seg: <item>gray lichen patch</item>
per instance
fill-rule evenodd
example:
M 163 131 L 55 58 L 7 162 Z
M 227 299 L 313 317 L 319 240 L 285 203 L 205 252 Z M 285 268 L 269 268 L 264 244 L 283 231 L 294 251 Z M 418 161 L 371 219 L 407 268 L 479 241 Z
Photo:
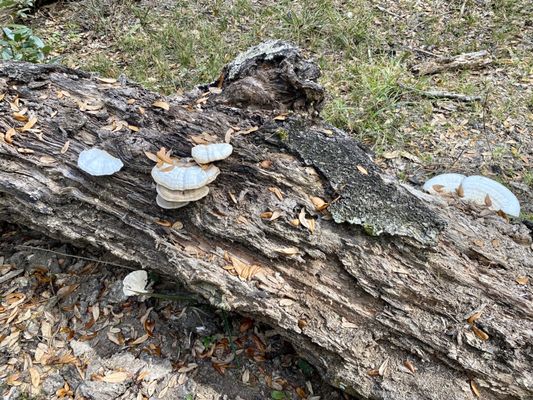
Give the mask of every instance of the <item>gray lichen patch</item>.
M 244 68 L 249 66 L 253 62 L 261 60 L 270 61 L 277 57 L 286 57 L 289 55 L 299 55 L 299 50 L 294 46 L 286 42 L 278 40 L 268 40 L 241 53 L 230 63 L 226 66 L 226 79 L 233 80 L 242 74 Z
M 381 174 L 379 169 L 353 139 L 349 137 L 343 132 L 337 130 L 333 136 L 325 134 L 314 127 L 307 127 L 288 122 L 283 127 L 290 133 L 281 141 L 294 153 L 301 157 L 306 164 L 314 166 L 325 178 L 339 197 L 328 209 L 336 223 L 347 222 L 351 224 L 361 225 L 365 230 L 375 236 L 385 233 L 394 235 L 410 237 L 425 245 L 433 244 L 439 232 L 444 229 L 445 223 L 421 201 L 393 181 L 387 182 Z

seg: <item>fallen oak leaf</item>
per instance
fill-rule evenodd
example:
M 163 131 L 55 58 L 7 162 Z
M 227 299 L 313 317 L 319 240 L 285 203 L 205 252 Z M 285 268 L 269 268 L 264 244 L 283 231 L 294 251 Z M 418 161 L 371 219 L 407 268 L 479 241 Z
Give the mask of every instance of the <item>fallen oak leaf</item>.
M 170 108 L 169 102 L 168 104 L 167 102 L 160 100 L 153 102 L 152 105 L 152 106 L 163 109 L 163 110 L 168 111 Z
M 6 133 L 5 135 L 5 139 L 6 143 L 11 144 L 13 143 L 13 138 L 17 133 L 15 129 L 13 128 L 9 128 Z
M 67 140 L 62 147 L 60 151 L 60 154 L 64 154 L 68 151 L 70 144 L 70 140 Z
M 22 132 L 28 131 L 28 130 L 32 129 L 32 128 L 37 122 L 37 117 L 33 117 L 29 119 L 29 121 L 19 130 Z

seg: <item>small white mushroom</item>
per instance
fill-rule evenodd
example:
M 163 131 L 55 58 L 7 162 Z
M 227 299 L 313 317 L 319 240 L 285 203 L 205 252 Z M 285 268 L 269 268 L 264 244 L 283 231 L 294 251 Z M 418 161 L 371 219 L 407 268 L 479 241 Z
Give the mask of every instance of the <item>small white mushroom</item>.
M 437 175 L 425 182 L 423 189 L 427 192 L 432 194 L 445 193 L 454 193 L 459 187 L 463 181 L 466 177 L 464 175 L 455 173 L 444 173 L 446 174 Z
M 170 190 L 160 185 L 156 185 L 156 190 L 159 196 L 163 199 L 170 202 L 188 202 L 195 201 L 199 200 L 204 197 L 209 193 L 209 188 L 206 186 L 196 189 L 181 191 L 176 191 Z
M 198 145 L 193 147 L 191 153 L 192 156 L 197 163 L 202 164 L 207 164 L 215 161 L 222 160 L 228 157 L 232 154 L 233 149 L 232 145 L 225 143 L 214 143 L 216 144 Z
M 149 293 L 146 287 L 148 280 L 148 273 L 144 270 L 137 270 L 128 274 L 123 280 L 123 293 L 127 296 L 132 296 L 136 295 Z
M 156 197 L 156 202 L 159 207 L 166 209 L 176 209 L 181 208 L 189 204 L 189 202 L 176 202 L 168 201 L 164 199 L 158 194 Z
M 186 159 L 175 163 L 173 168 L 170 171 L 166 170 L 173 166 L 165 163 L 160 168 L 156 166 L 152 170 L 151 175 L 156 183 L 170 190 L 186 190 L 197 189 L 213 181 L 220 172 L 220 170 L 215 166 L 210 166 L 206 168 L 203 168 L 192 162 Z
M 103 150 L 95 148 L 83 151 L 79 154 L 78 161 L 78 167 L 89 174 L 95 176 L 111 175 L 119 170 L 124 166 L 121 160 L 111 155 L 107 152 Z
M 518 200 L 512 192 L 500 183 L 484 176 L 471 176 L 464 179 L 462 183 L 463 195 L 463 200 L 470 201 L 480 205 L 486 205 L 491 209 L 497 211 L 501 210 L 507 214 L 518 217 L 520 213 L 520 205 Z

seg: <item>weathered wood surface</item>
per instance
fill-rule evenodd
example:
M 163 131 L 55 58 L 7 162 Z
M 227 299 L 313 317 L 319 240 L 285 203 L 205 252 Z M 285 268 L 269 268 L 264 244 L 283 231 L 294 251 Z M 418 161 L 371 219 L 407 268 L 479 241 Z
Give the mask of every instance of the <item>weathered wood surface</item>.
M 86 73 L 58 66 L 8 63 L 0 64 L 0 85 L 6 96 L 0 104 L 0 132 L 25 125 L 15 120 L 10 105 L 18 98 L 18 106 L 39 117 L 33 131 L 19 132 L 10 144 L 0 141 L 0 219 L 15 222 L 70 242 L 95 246 L 145 268 L 152 269 L 180 281 L 216 306 L 246 314 L 275 326 L 333 384 L 364 399 L 475 399 L 471 385 L 479 388 L 483 399 L 533 398 L 533 311 L 531 285 L 517 285 L 515 278 L 533 273 L 533 254 L 528 230 L 519 223 L 512 224 L 495 215 L 452 206 L 401 185 L 382 174 L 363 150 L 343 132 L 326 125 L 318 116 L 324 97 L 316 66 L 302 58 L 296 48 L 280 43 L 269 43 L 242 55 L 226 68 L 217 82 L 223 91 L 210 94 L 206 85 L 180 98 L 170 98 L 168 111 L 151 106 L 162 97 L 129 82 L 105 83 Z M 190 154 L 191 136 L 207 132 L 222 141 L 230 127 L 240 127 L 233 135 L 234 155 L 219 164 L 222 171 L 207 198 L 179 210 L 166 211 L 155 206 L 155 187 L 149 173 L 153 164 L 143 154 L 165 146 L 181 157 Z M 112 177 L 90 177 L 75 166 L 80 151 L 95 145 L 123 159 L 125 167 Z M 224 252 L 262 267 L 263 273 L 246 282 L 225 270 Z M 315 232 L 289 224 L 302 211 L 316 220 Z M 332 202 L 327 212 L 316 212 L 309 196 L 318 196 Z M 178 231 L 155 223 L 159 220 L 181 221 L 185 227 Z M 260 218 L 261 212 L 279 210 L 282 216 L 272 222 Z M 474 331 L 466 319 L 480 309 L 481 315 L 473 324 L 489 337 Z M 294 111 L 283 120 L 273 118 L 284 111 Z M 276 187 L 283 193 L 282 200 L 268 189 Z M 404 364 L 407 360 L 417 368 L 412 374 Z M 247 134 L 238 133 L 254 127 L 259 129 Z M 283 254 L 291 247 L 297 254 Z M 137 133 L 126 125 L 140 127 Z M 60 154 L 68 140 L 68 151 Z M 112 130 L 126 120 L 122 129 Z
M 490 53 L 486 50 L 476 51 L 478 52 L 465 53 L 449 57 L 441 57 L 418 64 L 412 67 L 412 70 L 420 75 L 430 75 L 447 71 L 466 70 L 476 70 L 484 68 L 492 64 L 493 59 Z

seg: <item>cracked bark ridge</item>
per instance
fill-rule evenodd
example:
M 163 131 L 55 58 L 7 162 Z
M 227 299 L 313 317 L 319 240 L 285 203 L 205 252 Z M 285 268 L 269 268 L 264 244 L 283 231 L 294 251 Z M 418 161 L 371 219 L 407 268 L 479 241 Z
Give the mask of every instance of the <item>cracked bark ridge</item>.
M 17 132 L 11 144 L 0 140 L 0 218 L 82 246 L 91 244 L 137 266 L 151 269 L 179 281 L 212 304 L 268 323 L 292 342 L 298 350 L 331 383 L 363 399 L 475 399 L 469 382 L 477 384 L 484 399 L 528 399 L 533 397 L 533 313 L 531 284 L 519 285 L 516 277 L 533 275 L 532 239 L 524 225 L 509 223 L 493 213 L 469 209 L 459 201 L 453 207 L 386 177 L 346 134 L 324 123 L 316 114 L 325 93 L 317 83 L 318 71 L 294 46 L 271 42 L 242 55 L 224 69 L 215 91 L 200 87 L 170 102 L 169 111 L 151 105 L 162 97 L 125 80 L 115 83 L 102 82 L 89 74 L 59 66 L 18 63 L 0 63 L 0 88 L 5 97 L 0 103 L 0 132 L 25 125 L 14 118 L 10 104 L 15 102 L 39 118 L 32 131 Z M 192 137 L 207 132 L 221 142 L 230 128 L 240 127 L 231 137 L 233 156 L 217 164 L 222 171 L 207 197 L 180 210 L 163 210 L 155 205 L 155 185 L 149 174 L 153 165 L 143 153 L 165 147 L 178 156 L 190 156 Z M 78 153 L 94 145 L 123 160 L 124 168 L 110 177 L 93 177 L 76 168 Z M 228 272 L 225 251 L 249 265 L 260 265 L 263 272 L 246 282 Z M 289 223 L 302 213 L 316 222 L 314 232 Z M 318 196 L 333 204 L 327 212 L 317 212 L 309 196 Z M 160 220 L 181 221 L 184 228 L 178 231 L 156 223 Z M 281 214 L 273 222 L 259 218 L 267 209 Z M 248 91 L 245 99 L 237 89 L 249 86 L 261 89 Z M 468 324 L 467 319 L 481 309 L 479 319 Z M 274 118 L 289 110 L 295 111 L 283 120 Z M 406 359 L 417 368 L 414 373 L 405 367 Z M 66 152 L 60 152 L 67 140 L 71 144 Z M 359 164 L 369 175 L 356 171 Z

